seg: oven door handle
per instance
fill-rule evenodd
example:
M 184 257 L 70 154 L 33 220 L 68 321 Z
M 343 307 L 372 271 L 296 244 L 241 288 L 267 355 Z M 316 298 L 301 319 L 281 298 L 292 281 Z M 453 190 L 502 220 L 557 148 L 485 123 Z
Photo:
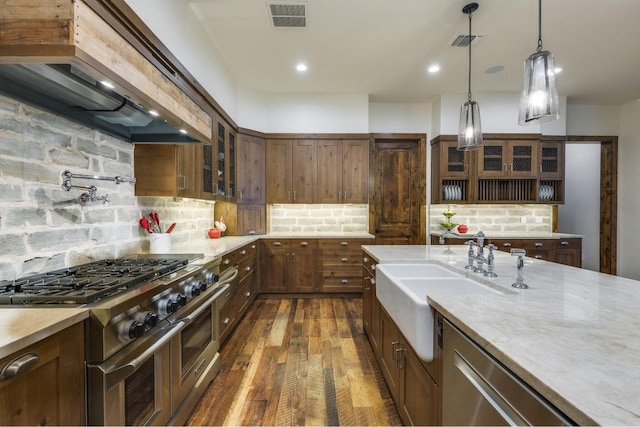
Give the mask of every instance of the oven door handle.
M 219 279 L 219 283 L 223 284 L 223 285 L 233 281 L 234 280 L 235 280 L 239 273 L 239 271 L 237 267 L 233 267 L 235 268 L 229 269 L 223 273 Z
M 221 293 L 230 286 L 226 283 L 217 287 L 215 291 L 205 302 L 200 304 L 193 312 L 186 316 L 178 320 L 178 322 L 182 322 L 186 326 L 193 322 L 193 320 L 199 316 L 213 303 L 215 299 L 219 297 Z
M 180 321 L 167 328 L 161 330 L 161 333 L 156 333 L 153 337 L 155 340 L 152 345 L 145 349 L 140 354 L 136 354 L 139 349 L 135 349 L 126 353 L 125 355 L 119 356 L 117 361 L 112 362 L 108 361 L 98 366 L 97 366 L 103 373 L 106 386 L 108 390 L 132 374 L 147 360 L 158 350 L 169 343 L 169 341 L 173 338 L 184 328 L 185 324 Z

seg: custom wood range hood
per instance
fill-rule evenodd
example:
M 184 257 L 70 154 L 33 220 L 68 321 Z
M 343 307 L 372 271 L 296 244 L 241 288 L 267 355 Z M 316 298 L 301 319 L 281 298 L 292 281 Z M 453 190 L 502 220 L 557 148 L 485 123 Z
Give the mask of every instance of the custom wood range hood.
M 212 109 L 203 98 L 186 93 L 187 80 L 166 57 L 156 44 L 141 32 L 131 20 L 120 12 L 126 6 L 123 1 L 89 0 L 43 0 L 36 2 L 25 0 L 0 0 L 0 92 L 65 116 L 132 142 L 207 142 L 212 140 Z M 102 82 L 110 82 L 114 87 L 105 87 Z M 151 115 L 150 111 L 158 112 L 159 116 Z

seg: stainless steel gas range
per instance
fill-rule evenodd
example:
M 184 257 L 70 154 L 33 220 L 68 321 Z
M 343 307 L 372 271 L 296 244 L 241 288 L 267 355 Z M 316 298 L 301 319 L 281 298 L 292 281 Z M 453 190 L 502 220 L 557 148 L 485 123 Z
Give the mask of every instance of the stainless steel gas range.
M 0 283 L 0 305 L 51 307 L 70 306 L 86 306 L 90 313 L 86 326 L 86 348 L 88 425 L 151 425 L 184 424 L 194 405 L 219 370 L 219 318 L 218 299 L 237 278 L 237 267 L 220 272 L 220 259 L 190 254 L 172 255 L 141 255 L 95 262 Z

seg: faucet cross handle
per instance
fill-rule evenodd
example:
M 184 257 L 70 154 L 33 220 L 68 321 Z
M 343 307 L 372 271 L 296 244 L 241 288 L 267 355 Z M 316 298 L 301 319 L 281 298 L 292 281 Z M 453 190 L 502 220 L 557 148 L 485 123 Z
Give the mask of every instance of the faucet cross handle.
M 516 282 L 512 284 L 513 287 L 521 289 L 526 289 L 530 287 L 524 282 L 524 277 L 523 273 L 524 267 L 524 260 L 523 258 L 526 254 L 526 250 L 522 249 L 511 249 L 510 252 L 511 256 L 517 256 L 517 277 Z
M 488 244 L 487 247 L 489 251 L 489 254 L 487 258 L 487 270 L 484 274 L 485 277 L 489 277 L 493 278 L 498 276 L 497 275 L 494 271 L 495 263 L 495 257 L 492 251 L 498 247 L 492 244 Z
M 469 246 L 468 255 L 468 261 L 466 267 L 465 265 L 465 269 L 470 270 L 475 270 L 474 261 L 476 257 L 475 256 L 473 247 L 475 246 L 475 243 L 472 239 L 464 243 Z

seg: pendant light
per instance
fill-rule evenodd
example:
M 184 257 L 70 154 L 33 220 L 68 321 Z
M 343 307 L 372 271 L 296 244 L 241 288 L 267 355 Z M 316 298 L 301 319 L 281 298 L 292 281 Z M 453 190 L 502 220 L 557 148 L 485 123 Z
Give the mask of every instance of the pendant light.
M 518 121 L 519 125 L 527 125 L 545 123 L 559 119 L 559 105 L 555 77 L 555 64 L 552 52 L 542 50 L 542 38 L 541 34 L 542 20 L 541 4 L 543 0 L 538 0 L 538 39 L 537 50 L 524 61 L 524 74 Z
M 478 149 L 482 146 L 483 139 L 480 120 L 480 113 L 478 103 L 472 100 L 471 87 L 471 46 L 472 38 L 471 25 L 472 13 L 478 9 L 478 3 L 469 3 L 462 9 L 463 13 L 467 14 L 469 18 L 468 59 L 468 100 L 461 106 L 458 136 L 458 150 L 467 151 Z

